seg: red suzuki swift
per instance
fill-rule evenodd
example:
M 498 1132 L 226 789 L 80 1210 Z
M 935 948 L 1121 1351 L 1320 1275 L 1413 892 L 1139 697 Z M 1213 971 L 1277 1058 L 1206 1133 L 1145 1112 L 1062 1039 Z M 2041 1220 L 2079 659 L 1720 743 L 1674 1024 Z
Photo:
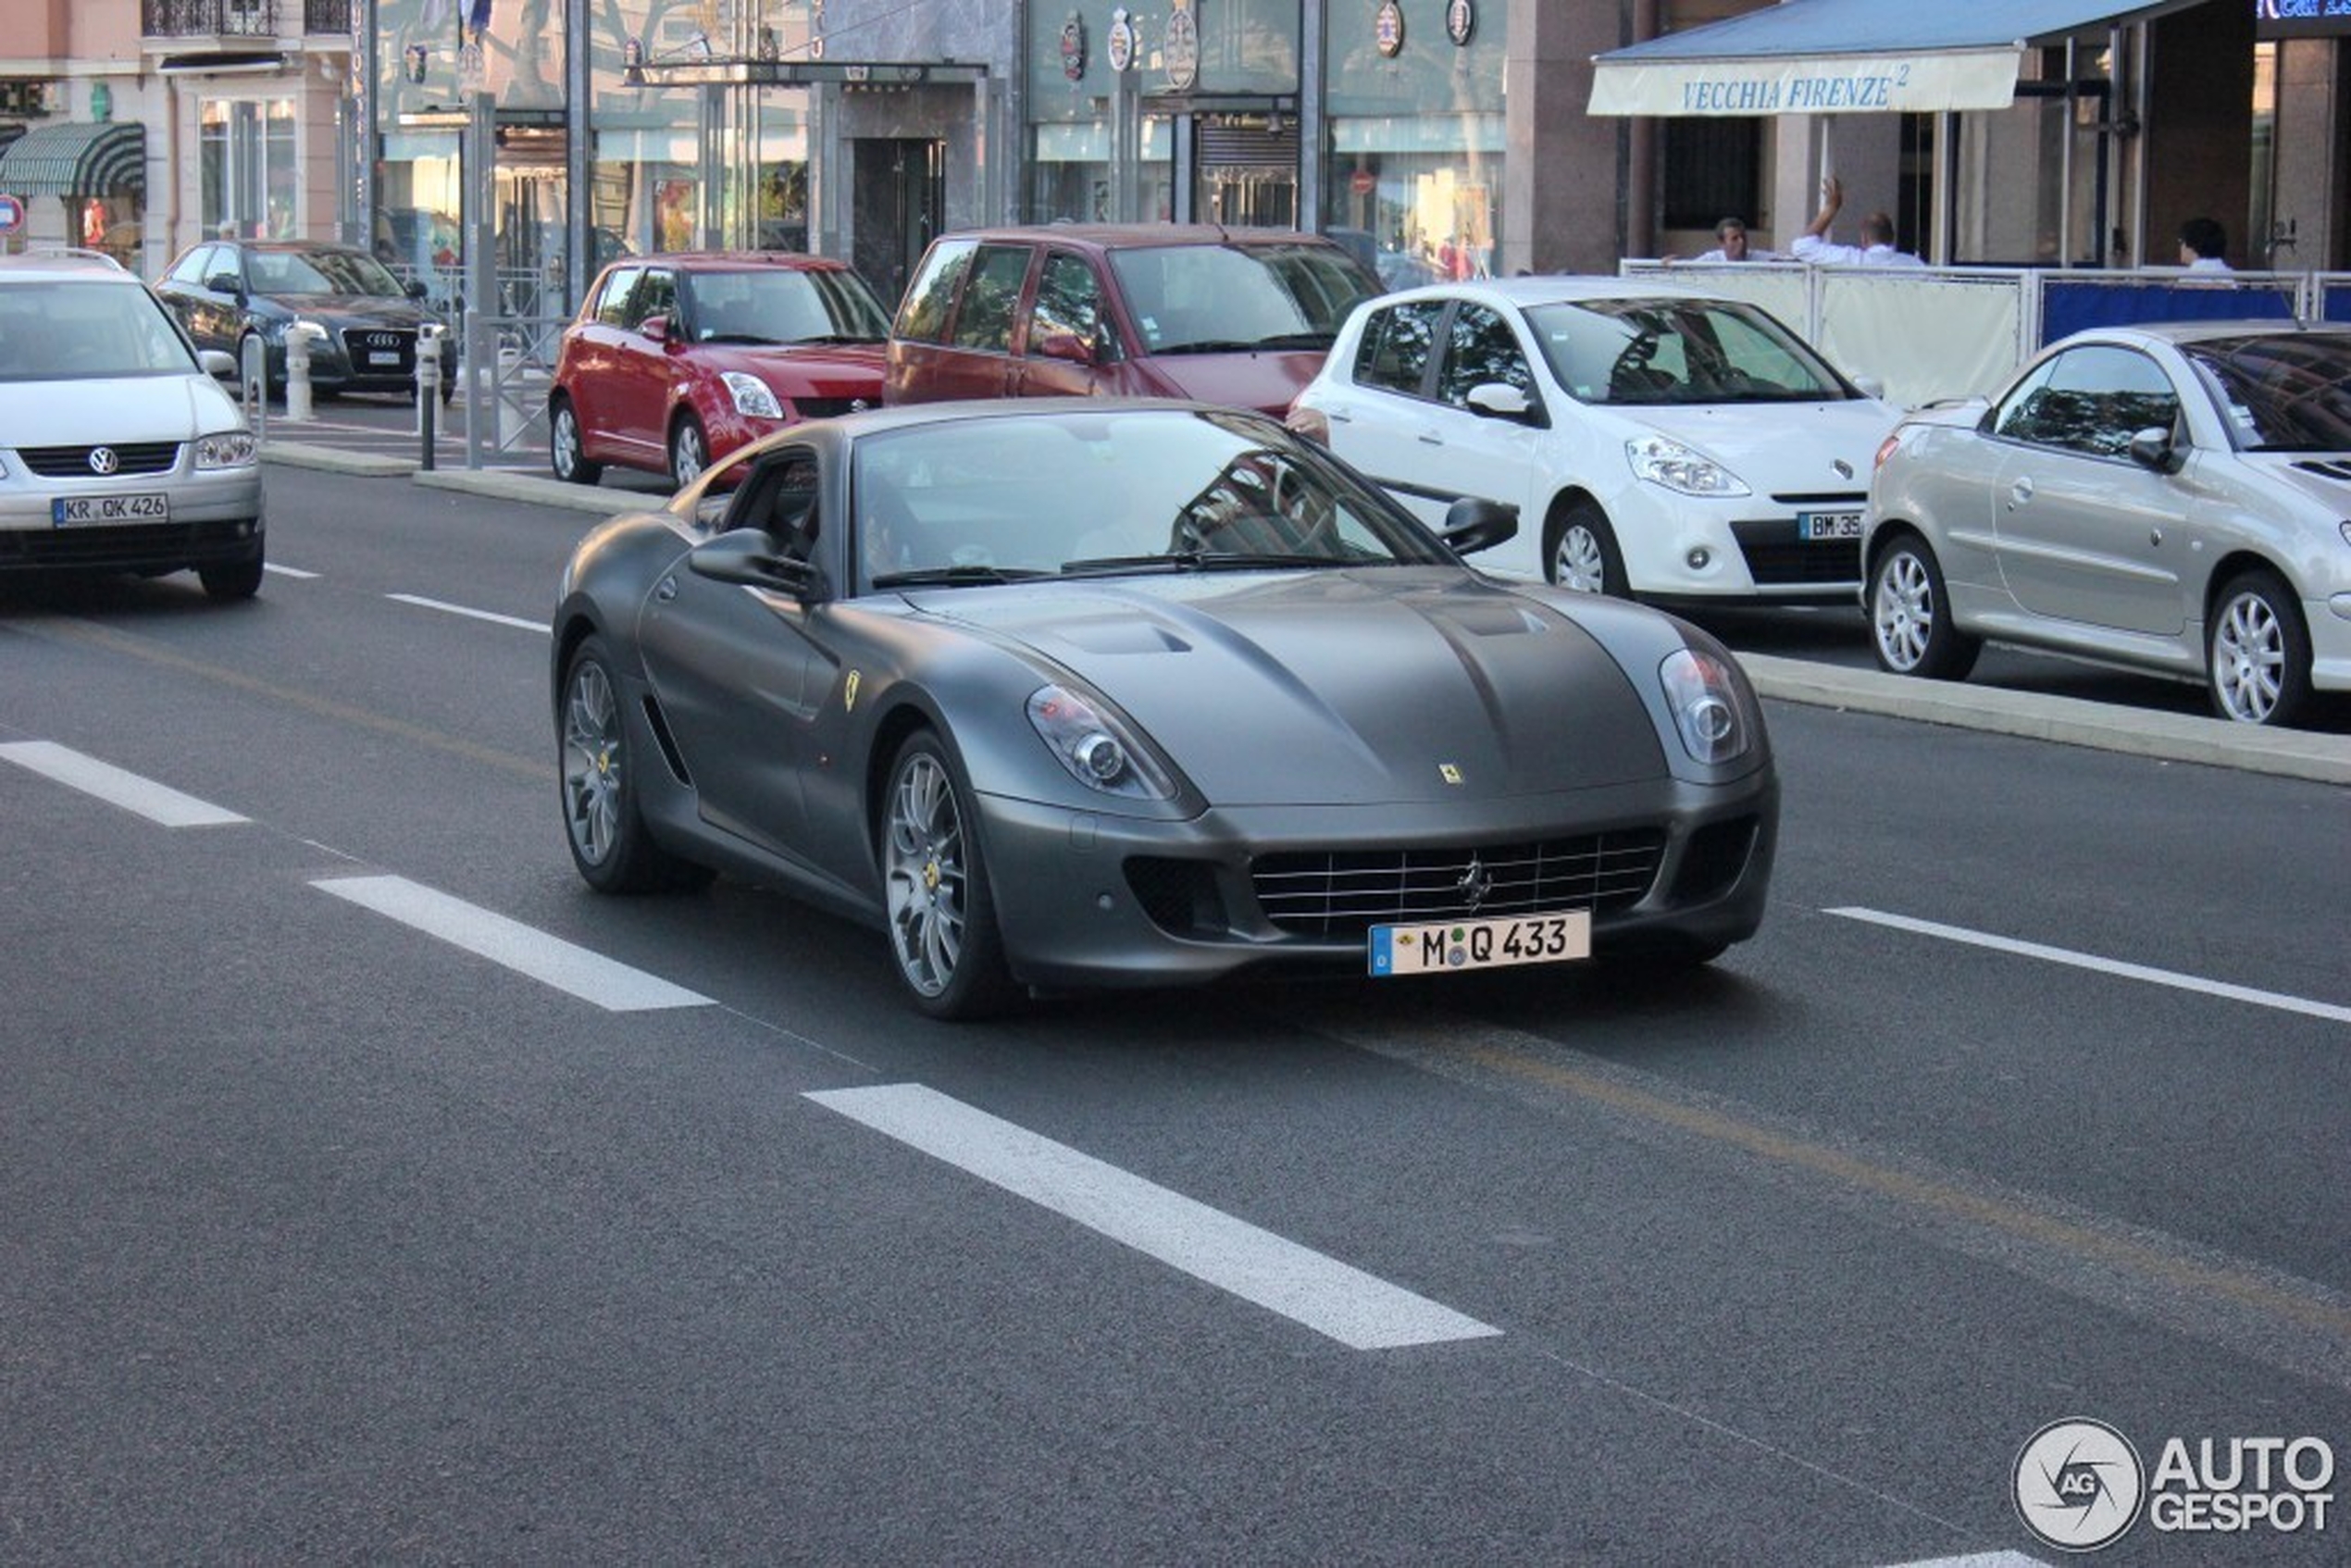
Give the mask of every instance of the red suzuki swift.
M 602 271 L 576 319 L 564 332 L 549 403 L 552 467 L 560 479 L 595 484 L 607 464 L 665 473 L 682 489 L 715 459 L 761 436 L 800 421 L 879 405 L 889 317 L 861 277 L 841 261 L 790 253 L 715 252 L 627 257 Z

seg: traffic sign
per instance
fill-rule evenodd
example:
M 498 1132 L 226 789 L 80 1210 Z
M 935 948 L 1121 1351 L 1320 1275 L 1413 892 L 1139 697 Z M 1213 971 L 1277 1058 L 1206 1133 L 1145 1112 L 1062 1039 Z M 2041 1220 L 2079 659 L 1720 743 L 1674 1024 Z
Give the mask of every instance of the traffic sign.
M 25 219 L 25 206 L 21 198 L 11 194 L 0 194 L 0 233 L 13 232 L 22 227 Z

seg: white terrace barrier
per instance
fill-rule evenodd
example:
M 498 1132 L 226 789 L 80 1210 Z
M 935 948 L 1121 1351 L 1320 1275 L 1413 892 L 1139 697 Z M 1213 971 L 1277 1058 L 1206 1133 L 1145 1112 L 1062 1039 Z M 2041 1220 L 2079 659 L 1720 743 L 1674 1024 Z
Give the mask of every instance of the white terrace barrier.
M 1756 304 L 1798 331 L 1847 374 L 1878 380 L 1889 400 L 1909 407 L 1937 399 L 1993 392 L 2017 366 L 2048 342 L 2089 327 L 2166 320 L 2253 318 L 2351 321 L 2351 273 L 2186 273 L 2177 268 L 2112 270 L 1980 268 L 1816 268 L 1786 263 L 1707 264 L 1631 260 L 1620 264 L 1621 276 L 1660 278 Z

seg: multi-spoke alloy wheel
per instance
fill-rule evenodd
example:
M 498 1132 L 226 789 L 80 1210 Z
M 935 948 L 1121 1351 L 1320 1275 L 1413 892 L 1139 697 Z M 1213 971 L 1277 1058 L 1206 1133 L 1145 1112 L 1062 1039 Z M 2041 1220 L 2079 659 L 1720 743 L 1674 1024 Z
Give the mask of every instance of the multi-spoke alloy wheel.
M 950 759 L 934 737 L 918 733 L 901 751 L 888 788 L 879 846 L 889 933 L 900 975 L 920 1009 L 940 1018 L 975 1016 L 1000 1007 L 1011 992 L 996 933 L 987 880 Z
M 1914 535 L 1904 535 L 1886 547 L 1877 559 L 1871 578 L 1869 602 L 1874 652 L 1881 666 L 1889 672 L 1941 679 L 1964 679 L 1981 651 L 1981 640 L 1960 633 L 1952 622 L 1945 580 L 1930 549 Z
M 593 636 L 584 640 L 566 669 L 560 711 L 560 794 L 568 843 L 581 877 L 601 892 L 626 893 L 690 889 L 706 885 L 713 873 L 673 853 L 655 841 L 644 823 L 618 689 L 603 639 Z
M 2208 691 L 2216 713 L 2233 721 L 2260 725 L 2283 725 L 2293 722 L 2310 697 L 2310 646 L 2297 610 L 2283 583 L 2268 571 L 2250 571 L 2232 579 L 2217 598 L 2208 637 Z

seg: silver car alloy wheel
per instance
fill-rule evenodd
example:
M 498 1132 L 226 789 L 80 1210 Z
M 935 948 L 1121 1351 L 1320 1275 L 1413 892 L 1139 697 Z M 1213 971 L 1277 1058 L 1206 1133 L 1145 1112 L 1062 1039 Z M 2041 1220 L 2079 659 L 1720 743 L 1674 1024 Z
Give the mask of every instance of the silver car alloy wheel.
M 698 479 L 707 465 L 705 442 L 700 426 L 690 418 L 679 426 L 673 442 L 672 465 L 674 483 L 681 490 Z
M 1588 528 L 1572 522 L 1561 534 L 1557 551 L 1556 568 L 1558 586 L 1584 592 L 1602 593 L 1606 586 L 1605 556 L 1598 541 Z
M 552 444 L 554 467 L 559 478 L 569 480 L 578 470 L 581 451 L 579 432 L 576 415 L 568 404 L 558 404 L 553 417 Z
M 565 703 L 563 775 L 566 825 L 582 860 L 602 866 L 615 852 L 618 834 L 623 761 L 623 741 L 618 710 L 611 682 L 601 662 L 583 660 L 573 672 Z
M 1889 668 L 1905 673 L 1916 670 L 1925 657 L 1937 611 L 1932 585 L 1923 561 L 1908 550 L 1897 550 L 1878 571 L 1872 606 L 1874 631 L 1882 655 Z
M 952 783 L 939 758 L 919 753 L 907 760 L 895 779 L 889 801 L 883 865 L 889 927 L 897 959 L 909 983 L 923 996 L 939 996 L 952 981 L 964 947 L 967 892 L 964 832 Z
M 2231 720 L 2258 724 L 2267 722 L 2282 697 L 2286 653 L 2285 635 L 2270 604 L 2258 593 L 2239 593 L 2221 607 L 2213 638 L 2211 682 L 2214 693 Z

